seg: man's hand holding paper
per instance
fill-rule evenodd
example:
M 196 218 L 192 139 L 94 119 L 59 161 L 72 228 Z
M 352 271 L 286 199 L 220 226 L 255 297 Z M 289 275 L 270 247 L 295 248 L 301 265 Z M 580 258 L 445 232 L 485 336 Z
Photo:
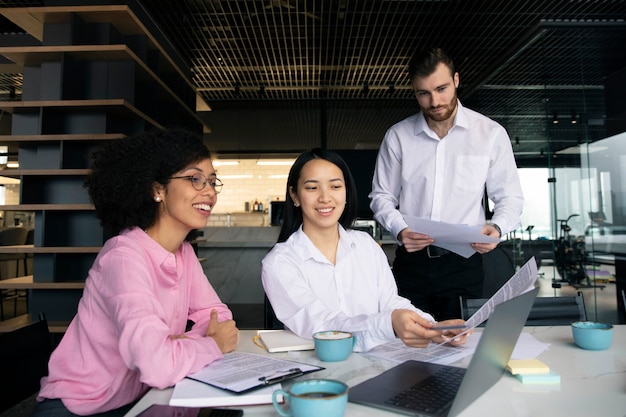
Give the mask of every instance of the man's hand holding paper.
M 483 234 L 483 226 L 471 226 L 439 222 L 403 214 L 405 220 L 411 230 L 430 237 L 432 241 L 430 244 L 452 251 L 466 258 L 468 258 L 477 251 L 485 250 L 491 245 L 496 244 L 501 240 L 493 235 L 491 236 Z
M 494 249 L 498 244 L 500 240 L 500 234 L 499 230 L 492 225 L 489 224 L 482 227 L 481 233 L 486 236 L 489 236 L 497 239 L 498 242 L 490 243 L 472 243 L 471 245 L 473 249 L 477 252 L 482 254 L 487 253 Z

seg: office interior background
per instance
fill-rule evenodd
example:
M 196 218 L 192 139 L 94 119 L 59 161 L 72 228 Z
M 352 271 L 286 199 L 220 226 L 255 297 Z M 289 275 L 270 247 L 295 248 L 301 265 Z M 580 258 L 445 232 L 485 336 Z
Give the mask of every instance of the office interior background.
M 626 38 L 626 2 L 619 0 L 581 1 L 515 1 L 411 0 L 368 1 L 350 0 L 229 0 L 59 1 L 5 0 L 0 7 L 0 48 L 41 45 L 44 36 L 54 37 L 54 31 L 40 31 L 12 16 L 9 9 L 101 5 L 128 5 L 185 75 L 197 96 L 195 109 L 207 144 L 214 154 L 219 175 L 226 183 L 208 227 L 271 227 L 272 202 L 284 200 L 284 189 L 289 165 L 300 151 L 321 146 L 339 151 L 349 163 L 359 183 L 360 218 L 371 219 L 367 198 L 376 152 L 387 128 L 418 110 L 406 73 L 407 62 L 416 48 L 439 45 L 452 54 L 460 76 L 459 98 L 464 105 L 496 120 L 507 129 L 521 175 L 526 201 L 520 229 L 507 235 L 505 245 L 517 265 L 531 254 L 539 257 L 553 296 L 581 286 L 592 320 L 600 296 L 612 290 L 608 303 L 621 312 L 617 266 L 626 257 L 626 106 L 626 56 L 622 46 Z M 19 143 L 12 139 L 12 112 L 3 108 L 0 120 L 0 163 L 13 173 L 3 177 L 0 196 L 5 228 L 18 225 L 37 228 L 38 212 L 19 210 L 23 202 L 22 177 Z M 23 101 L 25 60 L 19 63 L 0 53 L 0 103 Z M 563 238 L 584 255 L 582 267 L 590 280 L 567 282 L 554 257 Z M 83 27 L 103 25 L 107 20 L 92 16 L 80 23 Z M 260 217 L 245 217 L 256 201 L 264 206 Z M 53 43 L 67 42 L 60 36 Z M 80 77 L 74 82 L 92 82 Z

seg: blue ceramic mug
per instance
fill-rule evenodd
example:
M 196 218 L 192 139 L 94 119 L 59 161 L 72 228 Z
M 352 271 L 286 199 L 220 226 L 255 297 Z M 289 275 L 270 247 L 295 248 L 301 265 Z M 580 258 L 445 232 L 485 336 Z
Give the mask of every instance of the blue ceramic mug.
M 352 352 L 356 339 L 350 332 L 338 331 L 321 331 L 313 334 L 315 352 L 320 360 L 328 362 L 336 362 L 345 360 Z
M 286 390 L 280 389 L 274 391 L 272 401 L 275 409 L 281 416 L 288 417 L 343 417 L 345 413 L 348 396 L 348 386 L 342 382 L 334 380 L 318 379 L 307 380 L 296 382 Z M 282 395 L 284 402 L 282 405 L 278 402 L 278 395 Z
M 613 336 L 613 325 L 603 323 L 587 321 L 580 322 L 580 321 L 571 324 L 574 341 L 580 347 L 587 350 L 605 350 L 609 348 L 612 342 Z

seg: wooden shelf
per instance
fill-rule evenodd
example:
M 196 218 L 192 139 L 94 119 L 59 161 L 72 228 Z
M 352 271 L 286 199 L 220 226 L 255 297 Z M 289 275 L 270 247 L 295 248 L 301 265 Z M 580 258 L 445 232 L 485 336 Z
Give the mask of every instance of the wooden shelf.
M 43 40 L 43 28 L 45 24 L 56 23 L 68 23 L 73 15 L 78 13 L 84 21 L 92 23 L 113 23 L 116 28 L 125 34 L 132 35 L 139 35 L 144 33 L 144 26 L 130 10 L 129 6 L 125 5 L 98 5 L 96 6 L 72 6 L 50 7 L 33 7 L 11 8 L 0 12 L 6 17 L 26 30 L 33 36 L 39 40 Z
M 0 205 L 0 210 L 5 211 L 73 211 L 80 211 L 95 210 L 93 204 L 25 204 L 21 205 Z
M 0 102 L 0 109 L 9 112 L 14 112 L 18 109 L 44 109 L 48 108 L 59 109 L 76 109 L 83 108 L 89 111 L 97 110 L 104 111 L 130 112 L 138 116 L 158 129 L 164 130 L 166 128 L 160 124 L 124 99 L 89 99 L 87 100 L 38 100 L 24 101 Z
M 27 66 L 39 65 L 46 62 L 50 62 L 61 61 L 65 55 L 69 55 L 73 60 L 125 60 L 132 59 L 143 65 L 143 62 L 125 45 L 58 45 L 50 46 L 47 45 L 43 46 L 0 47 L 0 55 L 4 56 L 15 63 Z
M 29 312 L 45 311 L 49 320 L 68 320 L 73 316 L 89 270 L 107 238 L 84 186 L 84 177 L 90 174 L 89 155 L 102 141 L 119 140 L 154 128 L 164 130 L 166 126 L 183 126 L 200 131 L 209 129 L 196 112 L 199 96 L 192 82 L 193 73 L 184 59 L 164 36 L 143 8 L 132 5 L 103 5 L 0 8 L 0 13 L 42 43 L 36 45 L 0 46 L 0 56 L 6 59 L 0 68 L 10 67 L 22 72 L 23 84 L 20 100 L 0 102 L 0 108 L 11 120 L 11 135 L 0 135 L 0 143 L 18 148 L 20 169 L 4 169 L 0 175 L 20 179 L 20 204 L 0 206 L 0 211 L 34 212 L 35 245 L 0 246 L 0 254 L 10 257 L 33 257 L 32 275 L 2 281 L 1 288 L 29 289 Z M 62 332 L 67 324 L 50 325 Z
M 145 35 L 153 47 L 159 50 L 190 88 L 195 89 L 190 79 L 190 75 L 184 72 L 180 67 L 185 64 L 180 56 L 173 56 L 174 51 L 167 48 L 163 43 L 166 39 L 158 39 L 128 5 L 89 5 L 85 6 L 61 6 L 39 7 L 8 8 L 0 9 L 0 13 L 13 22 L 24 29 L 38 40 L 43 42 L 44 25 L 51 23 L 68 23 L 76 14 L 86 23 L 111 23 L 122 35 Z M 158 27 L 154 26 L 151 28 L 158 32 Z M 178 62 L 174 59 L 178 57 Z
M 74 289 L 84 289 L 85 283 L 80 281 L 72 282 L 33 282 L 33 275 L 29 275 L 27 276 L 0 280 L 0 289 L 57 289 L 61 290 Z
M 4 321 L 0 321 L 0 333 L 7 333 L 13 331 L 31 324 L 36 321 L 29 313 L 24 315 L 18 316 Z M 48 321 L 48 326 L 50 333 L 64 333 L 69 325 L 70 321 Z
M 84 176 L 88 175 L 92 171 L 89 169 L 50 169 L 32 170 L 9 169 L 0 171 L 0 176 L 9 177 L 36 176 Z
M 33 245 L 15 245 L 11 246 L 0 246 L 0 254 L 34 253 L 32 254 L 43 253 L 98 253 L 102 247 L 96 246 L 74 246 L 58 247 L 60 246 L 52 247 L 36 247 Z
M 34 135 L 0 135 L 0 143 L 27 142 L 40 142 L 63 141 L 84 141 L 86 142 L 122 139 L 127 136 L 123 134 L 36 134 Z
M 200 123 L 204 124 L 201 118 L 180 99 L 163 80 L 154 73 L 146 63 L 142 60 L 126 45 L 78 45 L 30 46 L 8 47 L 0 47 L 0 55 L 22 66 L 27 66 L 40 65 L 45 62 L 59 62 L 63 60 L 64 56 L 69 55 L 73 60 L 78 61 L 83 60 L 88 61 L 101 60 L 99 61 L 131 60 L 153 80 L 159 84 L 160 88 L 164 91 L 182 107 L 186 109 L 189 114 Z

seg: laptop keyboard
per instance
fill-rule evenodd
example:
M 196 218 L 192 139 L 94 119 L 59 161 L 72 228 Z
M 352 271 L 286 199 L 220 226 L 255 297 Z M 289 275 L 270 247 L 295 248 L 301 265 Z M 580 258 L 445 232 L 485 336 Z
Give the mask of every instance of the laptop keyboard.
M 438 371 L 432 375 L 386 401 L 387 404 L 419 412 L 434 414 L 438 414 L 450 406 L 457 392 L 466 370 L 467 369 L 454 367 L 446 367 Z

